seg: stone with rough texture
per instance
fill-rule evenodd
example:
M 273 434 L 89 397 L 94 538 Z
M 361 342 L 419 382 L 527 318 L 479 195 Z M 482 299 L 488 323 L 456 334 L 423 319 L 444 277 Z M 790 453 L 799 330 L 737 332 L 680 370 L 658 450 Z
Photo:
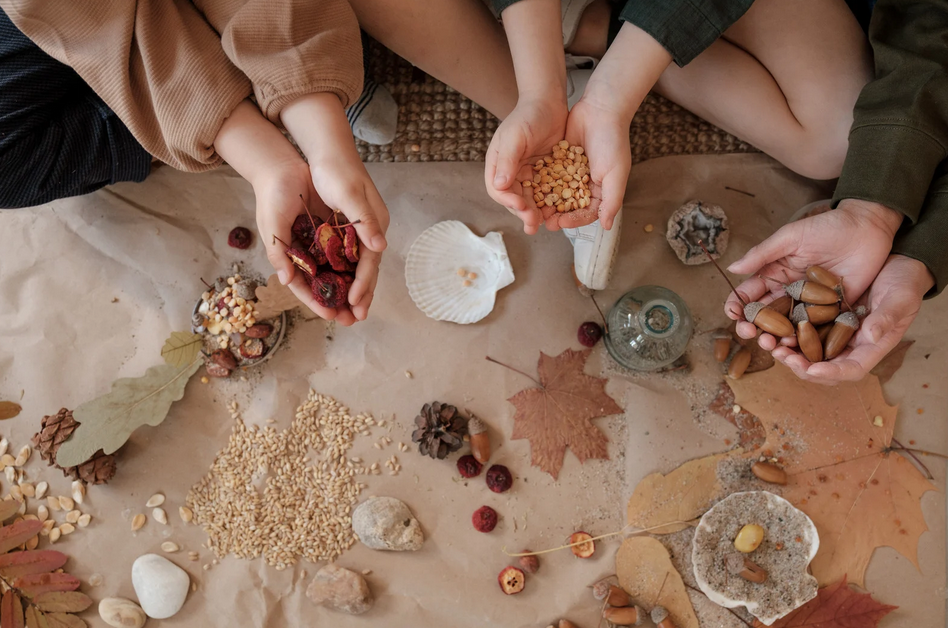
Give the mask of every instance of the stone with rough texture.
M 318 571 L 306 592 L 307 597 L 316 604 L 335 610 L 354 615 L 362 614 L 372 607 L 374 599 L 366 581 L 361 575 L 352 571 L 330 563 Z
M 372 497 L 358 506 L 352 516 L 353 530 L 363 544 L 372 549 L 398 551 L 415 551 L 420 549 L 424 541 L 424 534 L 419 523 L 405 504 L 397 499 L 389 497 Z
M 100 601 L 98 608 L 99 615 L 105 623 L 114 628 L 142 628 L 147 620 L 147 616 L 141 607 L 133 601 L 123 598 L 105 598 Z
M 190 587 L 190 579 L 187 573 L 175 564 L 161 556 L 154 554 L 147 554 L 138 558 L 132 565 L 132 583 L 141 606 L 147 616 L 156 619 L 168 618 L 176 614 L 184 604 Z

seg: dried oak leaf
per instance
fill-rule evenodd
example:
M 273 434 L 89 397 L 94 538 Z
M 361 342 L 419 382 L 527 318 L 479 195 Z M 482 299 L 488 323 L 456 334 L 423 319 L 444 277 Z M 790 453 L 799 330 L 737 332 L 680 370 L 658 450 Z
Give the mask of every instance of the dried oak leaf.
M 172 332 L 171 336 L 166 340 L 161 350 L 161 354 L 166 363 L 176 368 L 182 368 L 190 364 L 196 357 L 202 346 L 203 340 L 202 336 L 194 333 L 177 331 L 179 332 Z
M 0 401 L 0 420 L 4 420 L 13 418 L 19 415 L 23 408 L 19 404 L 7 401 Z
M 620 413 L 624 411 L 605 391 L 606 380 L 584 374 L 584 367 L 591 350 L 577 351 L 569 349 L 554 358 L 541 352 L 538 365 L 539 387 L 526 389 L 508 399 L 516 408 L 512 439 L 529 439 L 531 446 L 531 463 L 557 479 L 568 446 L 582 463 L 591 458 L 608 458 L 607 438 L 603 432 L 591 423 L 591 419 Z
M 689 527 L 688 522 L 702 516 L 722 495 L 722 489 L 716 474 L 717 465 L 722 459 L 741 453 L 738 451 L 704 457 L 687 462 L 666 475 L 655 473 L 645 477 L 636 487 L 627 507 L 627 522 L 640 529 L 645 529 L 654 534 L 669 534 Z
M 676 628 L 699 628 L 699 624 L 683 580 L 673 565 L 667 550 L 661 542 L 654 538 L 645 536 L 627 538 L 616 553 L 616 574 L 620 585 L 630 596 L 634 602 L 648 609 L 660 605 L 666 608 Z
M 914 344 L 915 340 L 902 340 L 869 372 L 873 375 L 876 375 L 879 379 L 880 384 L 884 384 L 890 380 L 903 364 L 908 349 Z
M 81 405 L 72 412 L 79 425 L 67 441 L 62 443 L 56 455 L 56 463 L 63 468 L 73 467 L 90 459 L 100 448 L 106 455 L 117 451 L 128 439 L 134 430 L 143 425 L 157 426 L 165 419 L 173 403 L 182 398 L 187 382 L 204 362 L 196 359 L 190 364 L 180 369 L 168 364 L 152 367 L 140 378 L 122 378 L 115 381 L 109 393 Z
M 277 316 L 283 312 L 301 306 L 300 312 L 306 320 L 317 318 L 316 314 L 302 304 L 290 288 L 281 284 L 275 273 L 268 278 L 266 285 L 258 286 L 255 291 L 257 302 L 254 309 L 257 313 L 257 320 L 262 321 Z
M 773 623 L 769 628 L 876 628 L 883 617 L 899 607 L 882 604 L 873 599 L 869 593 L 857 593 L 848 585 L 845 575 L 840 581 L 833 585 L 820 589 L 816 597 L 794 611 Z M 765 624 L 755 620 L 754 628 L 766 628 Z
M 917 552 L 918 539 L 927 529 L 920 503 L 923 494 L 935 488 L 909 460 L 889 449 L 896 420 L 897 408 L 886 404 L 877 376 L 869 376 L 857 383 L 847 382 L 831 387 L 799 380 L 788 368 L 778 364 L 773 369 L 731 382 L 738 404 L 759 416 L 768 434 L 763 452 L 780 456 L 790 479 L 781 495 L 809 515 L 817 527 L 820 538 L 819 552 L 811 564 L 812 573 L 823 586 L 840 580 L 849 573 L 855 583 L 862 585 L 866 568 L 876 547 L 891 546 L 918 567 Z M 881 417 L 881 426 L 875 425 L 877 417 Z

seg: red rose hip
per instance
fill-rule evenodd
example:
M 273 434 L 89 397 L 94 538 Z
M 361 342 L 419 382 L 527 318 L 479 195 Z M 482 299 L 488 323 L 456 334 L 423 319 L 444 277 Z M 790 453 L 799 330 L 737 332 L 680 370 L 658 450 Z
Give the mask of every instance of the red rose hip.
M 487 533 L 492 531 L 496 526 L 498 518 L 496 511 L 488 506 L 483 506 L 475 511 L 472 517 L 472 522 L 475 528 L 480 532 Z

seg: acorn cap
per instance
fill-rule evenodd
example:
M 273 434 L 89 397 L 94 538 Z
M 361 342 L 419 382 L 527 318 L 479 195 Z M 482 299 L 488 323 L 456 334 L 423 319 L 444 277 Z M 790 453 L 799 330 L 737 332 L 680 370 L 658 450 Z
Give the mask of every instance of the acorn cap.
M 668 617 L 669 614 L 666 608 L 662 606 L 655 606 L 652 610 L 650 616 L 654 624 L 658 624 Z
M 851 311 L 842 313 L 835 319 L 835 323 L 845 325 L 853 328 L 854 330 L 859 328 L 859 320 L 857 316 L 854 312 Z
M 799 280 L 784 287 L 786 294 L 790 296 L 796 300 L 800 300 L 804 286 L 806 282 L 805 280 Z
M 487 431 L 487 427 L 485 423 L 481 420 L 469 412 L 470 418 L 467 425 L 468 433 L 473 436 Z
M 809 321 L 809 317 L 804 303 L 798 303 L 793 309 L 791 313 L 790 320 L 796 325 L 804 321 Z
M 760 310 L 766 306 L 762 303 L 758 302 L 752 302 L 747 304 L 744 308 L 744 316 L 747 321 L 753 323 L 757 316 Z

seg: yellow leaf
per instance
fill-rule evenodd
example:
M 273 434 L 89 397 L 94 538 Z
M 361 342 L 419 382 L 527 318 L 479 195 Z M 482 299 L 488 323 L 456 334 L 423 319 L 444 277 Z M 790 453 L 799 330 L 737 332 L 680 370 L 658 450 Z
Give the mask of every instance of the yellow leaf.
M 196 357 L 201 348 L 203 341 L 201 335 L 188 332 L 182 332 L 178 331 L 172 333 L 165 343 L 161 350 L 161 354 L 166 363 L 176 368 L 182 368 L 190 364 Z
M 699 628 L 699 624 L 682 578 L 672 564 L 668 552 L 662 543 L 655 538 L 641 536 L 628 538 L 618 550 L 616 557 L 616 572 L 620 585 L 637 604 L 649 610 L 658 605 L 665 606 L 676 628 Z

